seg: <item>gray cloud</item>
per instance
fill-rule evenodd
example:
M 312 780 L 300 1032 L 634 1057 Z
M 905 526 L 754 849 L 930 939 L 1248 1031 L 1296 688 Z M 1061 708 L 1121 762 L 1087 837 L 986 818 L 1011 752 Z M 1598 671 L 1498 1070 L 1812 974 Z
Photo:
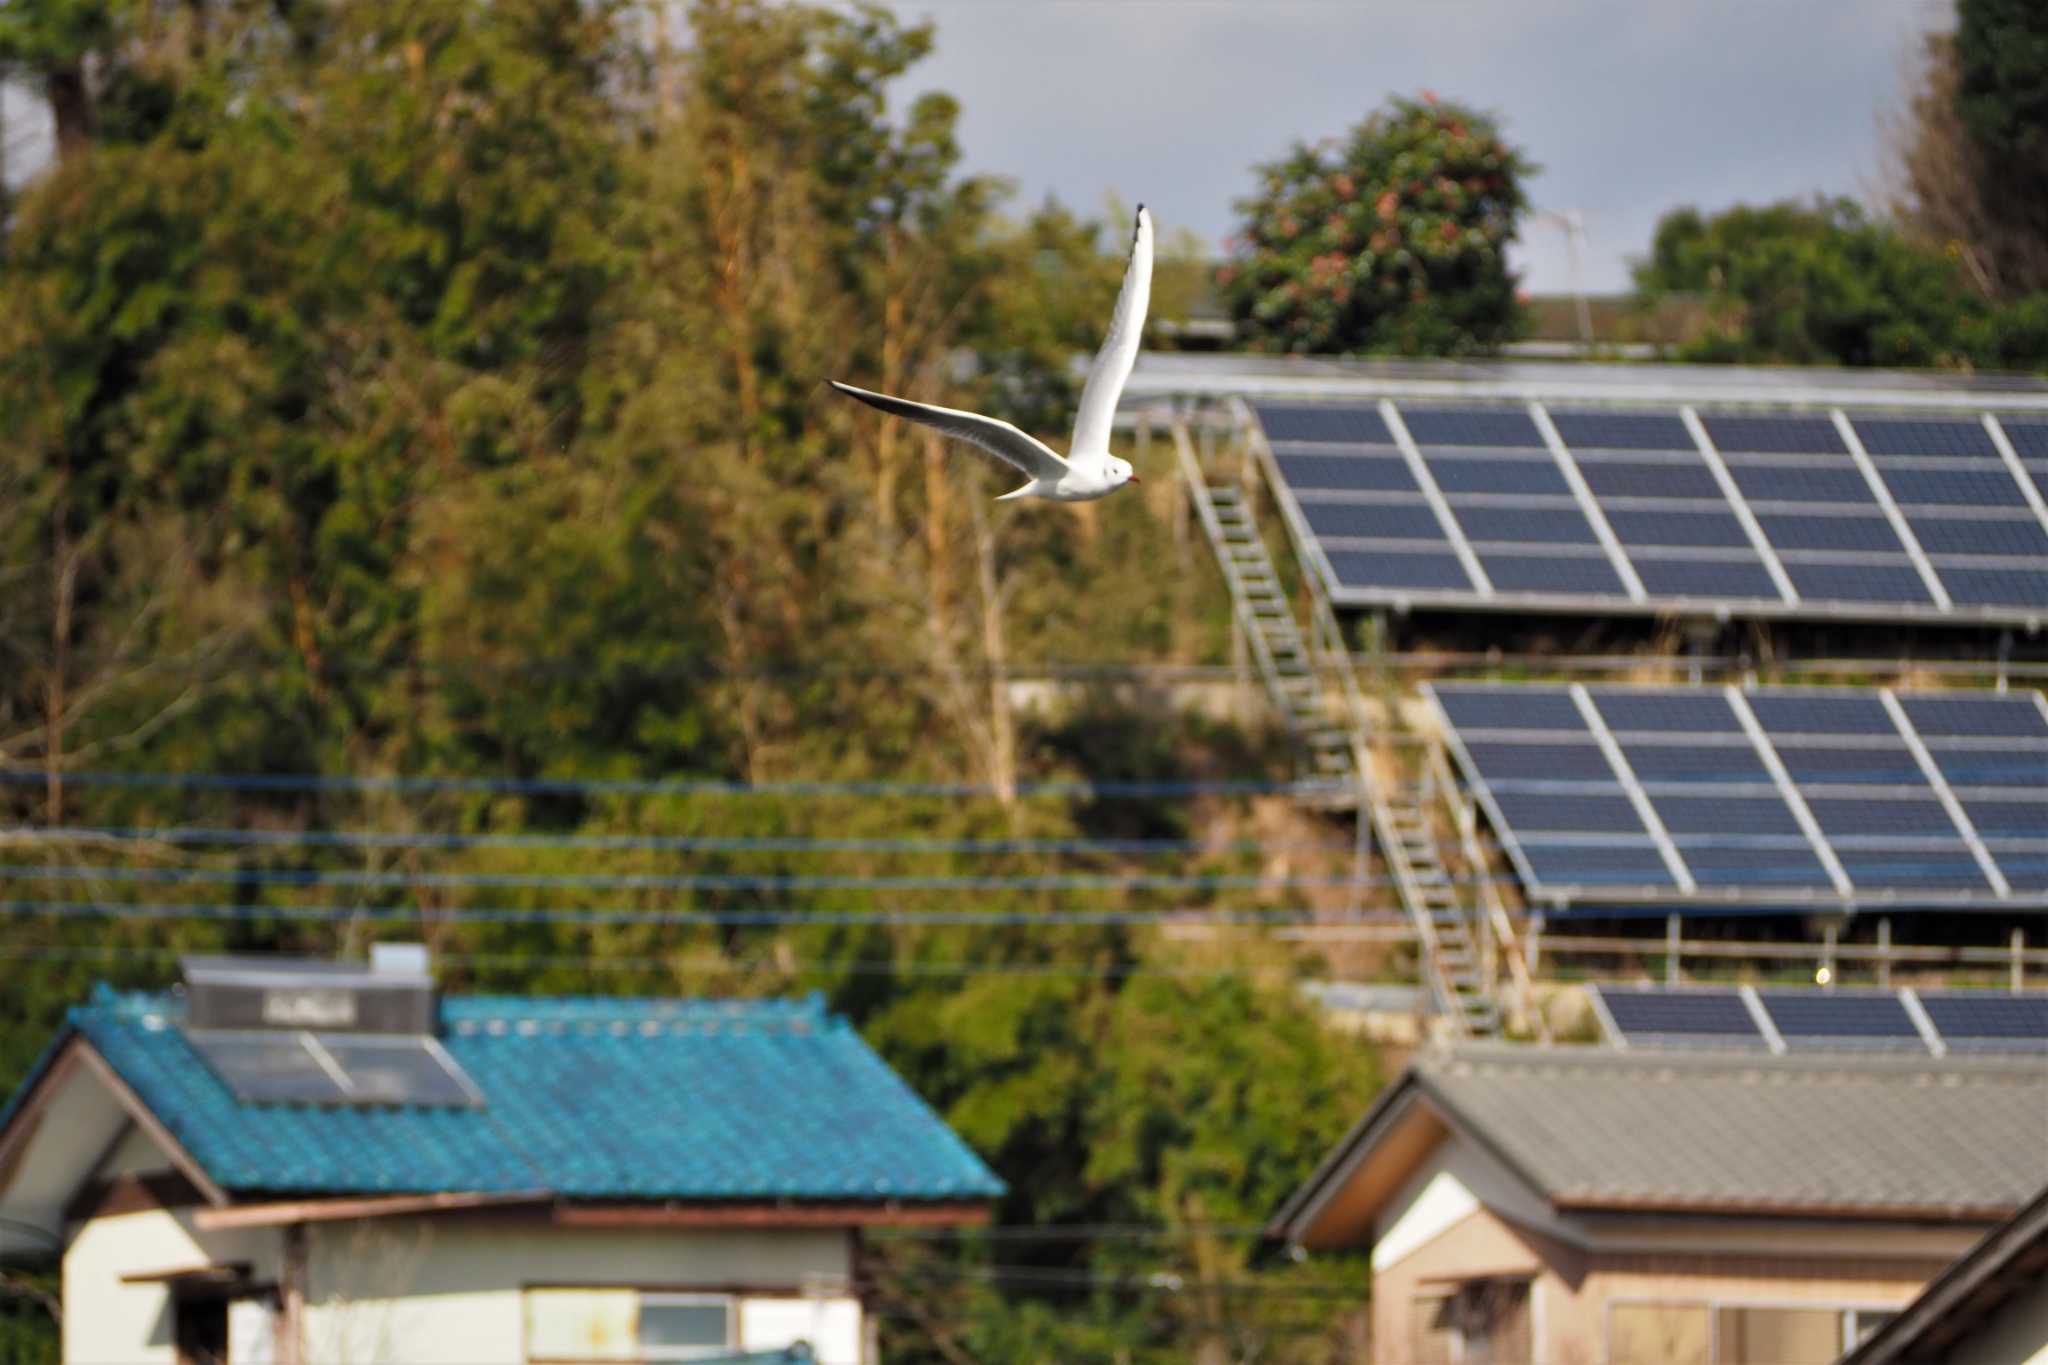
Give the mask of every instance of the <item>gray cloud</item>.
M 1249 188 L 1251 165 L 1280 155 L 1291 142 L 1340 134 L 1392 93 L 1427 89 L 1498 112 L 1510 137 L 1544 168 L 1530 188 L 1539 206 L 1584 211 L 1589 233 L 1587 288 L 1625 289 L 1628 257 L 1644 251 L 1657 216 L 1680 203 L 1710 208 L 1817 193 L 1866 194 L 1883 174 L 1880 117 L 1899 106 L 1922 33 L 1952 24 L 1949 0 L 1175 0 L 905 0 L 900 12 L 937 21 L 937 52 L 910 77 L 909 90 L 947 89 L 963 102 L 961 135 L 970 168 L 1013 177 L 1026 204 L 1050 194 L 1092 211 L 1111 193 L 1152 204 L 1162 225 L 1184 226 L 1217 243 L 1235 226 L 1230 203 Z M 1561 231 L 1532 221 L 1519 254 L 1530 288 L 1561 291 L 1570 283 Z

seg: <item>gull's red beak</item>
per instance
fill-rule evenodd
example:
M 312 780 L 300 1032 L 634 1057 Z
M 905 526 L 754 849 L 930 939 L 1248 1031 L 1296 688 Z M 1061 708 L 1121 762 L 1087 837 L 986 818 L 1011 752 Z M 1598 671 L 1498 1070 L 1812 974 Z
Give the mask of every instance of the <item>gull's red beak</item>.
M 1143 481 L 1134 473 L 1129 477 L 1129 482 L 1134 483 L 1139 483 Z

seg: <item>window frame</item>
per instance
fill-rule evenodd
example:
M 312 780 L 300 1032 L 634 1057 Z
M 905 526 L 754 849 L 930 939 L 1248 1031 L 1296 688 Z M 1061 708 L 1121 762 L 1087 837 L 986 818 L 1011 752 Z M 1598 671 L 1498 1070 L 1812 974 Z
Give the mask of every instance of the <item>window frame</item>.
M 1606 1297 L 1601 1308 L 1601 1359 L 1610 1357 L 1612 1337 L 1612 1309 L 1618 1305 L 1704 1308 L 1708 1314 L 1708 1356 L 1710 1365 L 1720 1360 L 1721 1311 L 1746 1309 L 1830 1311 L 1837 1315 L 1839 1349 L 1846 1352 L 1856 1344 L 1854 1333 L 1859 1314 L 1898 1315 L 1907 1304 L 1884 1305 L 1865 1301 L 1844 1303 L 1839 1301 L 1707 1296 L 1691 1298 L 1652 1294 L 1626 1294 Z
M 635 1317 L 637 1360 L 645 1362 L 714 1359 L 729 1355 L 738 1348 L 737 1338 L 739 1301 L 737 1295 L 712 1291 L 677 1291 L 636 1289 L 637 1300 Z M 649 1348 L 640 1325 L 646 1311 L 650 1307 L 722 1307 L 725 1317 L 724 1340 L 716 1346 L 696 1346 Z

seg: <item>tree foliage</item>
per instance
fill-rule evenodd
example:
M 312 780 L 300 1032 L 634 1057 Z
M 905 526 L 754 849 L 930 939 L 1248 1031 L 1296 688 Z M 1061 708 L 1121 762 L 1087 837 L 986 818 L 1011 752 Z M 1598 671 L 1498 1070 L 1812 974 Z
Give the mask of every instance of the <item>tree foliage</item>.
M 1001 672 L 1012 659 L 1217 657 L 1228 604 L 1187 546 L 1167 563 L 1173 486 L 1059 517 L 986 502 L 995 478 L 956 452 L 828 394 L 825 376 L 1002 412 L 1056 440 L 1073 404 L 1072 353 L 1092 347 L 1119 283 L 1128 227 L 1047 206 L 1011 224 L 998 183 L 960 174 L 950 98 L 889 99 L 933 37 L 882 8 L 701 0 L 676 13 L 567 0 L 137 7 L 77 1 L 77 24 L 47 6 L 0 15 L 10 59 L 86 76 L 76 146 L 14 205 L 0 270 L 0 761 L 4 818 L 50 830 L 210 828 L 277 842 L 198 848 L 80 834 L 0 850 L 14 899 L 73 899 L 77 886 L 38 877 L 36 862 L 141 859 L 252 879 L 344 870 L 381 877 L 352 897 L 268 881 L 193 889 L 229 915 L 10 918 L 10 989 L 0 995 L 0 1083 L 15 1079 L 93 980 L 163 986 L 178 950 L 356 951 L 379 934 L 428 940 L 452 989 L 744 993 L 821 988 L 1012 1182 L 1008 1221 L 1157 1228 L 1159 1243 L 1062 1235 L 1024 1253 L 1056 1281 L 1002 1279 L 988 1246 L 910 1247 L 883 1268 L 953 1287 L 982 1361 L 1112 1341 L 1160 1360 L 1264 1331 L 1264 1298 L 1121 1296 L 1092 1286 L 1149 1271 L 1156 1245 L 1191 1285 L 1265 1274 L 1233 1243 L 1180 1233 L 1258 1219 L 1367 1097 L 1371 1060 L 1326 1038 L 1296 995 L 1287 957 L 1202 960 L 1131 925 L 689 924 L 691 909 L 760 908 L 761 892 L 591 887 L 578 875 L 815 874 L 819 866 L 773 841 L 846 840 L 831 870 L 856 875 L 1038 871 L 1027 857 L 893 851 L 876 841 L 1199 836 L 1198 811 L 1018 796 L 1023 777 L 1260 771 L 1273 757 L 1253 735 L 1181 724 L 1107 695 L 1072 715 L 1018 719 Z M 91 771 L 759 781 L 894 778 L 984 785 L 993 800 L 872 800 L 553 790 L 171 789 L 87 781 Z M 962 1323 L 906 1291 L 889 1321 L 896 1359 L 939 1359 Z M 1320 1340 L 1337 1299 L 1283 1296 L 1287 1360 Z M 293 834 L 340 828 L 422 836 L 422 845 L 345 849 L 292 844 Z M 1254 893 L 1130 894 L 1133 908 L 1246 907 Z M 1056 914 L 1054 900 L 1025 886 L 977 895 L 977 911 Z M 651 836 L 767 841 L 748 850 L 675 853 Z M 883 893 L 854 888 L 810 904 L 853 911 L 894 908 Z M 440 874 L 528 877 L 530 885 L 453 887 Z M 1100 855 L 1085 866 L 1109 883 L 1143 864 Z M 519 921 L 519 912 L 601 911 L 610 918 Z M 588 835 L 622 845 L 601 855 L 547 837 Z M 110 882 L 94 903 L 164 898 Z M 456 923 L 435 913 L 483 907 L 500 918 Z
M 1524 323 L 1506 253 L 1526 204 L 1521 182 L 1536 169 L 1505 141 L 1493 117 L 1426 95 L 1420 100 L 1398 98 L 1359 124 L 1342 142 L 1298 145 L 1283 159 L 1258 168 L 1259 189 L 1236 205 L 1244 223 L 1217 281 L 1243 337 L 1258 349 L 1317 353 L 1344 352 L 1457 355 L 1489 350 L 1517 336 Z

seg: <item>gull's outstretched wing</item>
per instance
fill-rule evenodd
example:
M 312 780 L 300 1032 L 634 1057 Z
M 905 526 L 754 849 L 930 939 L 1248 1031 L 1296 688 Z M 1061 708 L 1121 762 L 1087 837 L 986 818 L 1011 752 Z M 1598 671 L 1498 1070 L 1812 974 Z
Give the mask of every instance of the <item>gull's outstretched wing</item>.
M 828 381 L 832 388 L 887 413 L 932 427 L 944 434 L 970 443 L 1035 479 L 1057 481 L 1068 472 L 1069 464 L 1051 449 L 1008 422 L 969 412 L 932 405 L 873 392 L 835 381 Z
M 1085 382 L 1068 457 L 1075 461 L 1103 459 L 1108 455 L 1113 415 L 1136 358 L 1148 306 L 1153 252 L 1153 230 L 1149 213 L 1141 204 L 1137 211 L 1133 250 L 1107 335 Z

